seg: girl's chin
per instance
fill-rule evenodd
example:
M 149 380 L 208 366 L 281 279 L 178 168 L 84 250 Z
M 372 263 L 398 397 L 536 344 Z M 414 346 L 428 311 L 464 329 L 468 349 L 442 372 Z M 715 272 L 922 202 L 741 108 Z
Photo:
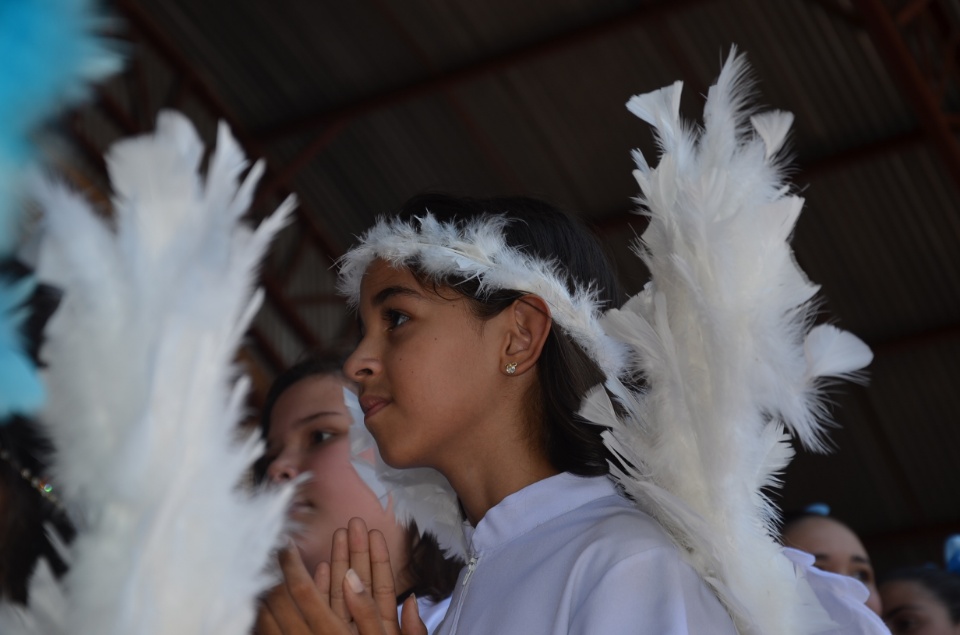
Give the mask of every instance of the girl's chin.
M 397 469 L 405 469 L 417 467 L 422 467 L 422 465 L 413 460 L 408 456 L 396 451 L 391 451 L 389 447 L 385 448 L 381 447 L 381 457 L 386 464 L 391 467 Z

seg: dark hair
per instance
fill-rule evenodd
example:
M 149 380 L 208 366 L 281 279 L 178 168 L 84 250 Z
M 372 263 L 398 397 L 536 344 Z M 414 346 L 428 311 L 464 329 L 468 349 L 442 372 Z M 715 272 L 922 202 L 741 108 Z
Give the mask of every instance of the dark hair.
M 52 530 L 63 543 L 69 543 L 75 537 L 75 530 L 62 507 L 43 496 L 32 481 L 33 476 L 41 478 L 47 473 L 48 460 L 54 449 L 50 440 L 41 433 L 36 422 L 29 418 L 14 416 L 0 422 L 0 497 L 0 599 L 22 604 L 28 604 L 28 584 L 40 558 L 46 559 L 54 574 L 59 578 L 67 571 L 67 565 L 48 534 Z M 43 366 L 39 358 L 43 329 L 59 304 L 62 293 L 50 285 L 38 284 L 23 305 L 28 314 L 20 328 L 24 350 L 38 367 Z M 30 269 L 15 259 L 5 259 L 0 262 L 0 278 L 8 282 L 18 281 L 32 274 Z
M 40 558 L 46 559 L 56 577 L 61 577 L 67 570 L 67 565 L 48 534 L 52 529 L 60 541 L 69 544 L 75 536 L 75 530 L 63 509 L 43 496 L 32 483 L 21 475 L 21 470 L 28 470 L 29 474 L 42 475 L 46 473 L 47 460 L 53 449 L 49 440 L 36 431 L 36 422 L 20 417 L 14 417 L 0 424 L 0 449 L 4 450 L 8 458 L 0 460 L 0 568 L 0 598 L 24 605 L 28 604 L 29 582 Z
M 837 518 L 831 515 L 829 506 L 823 503 L 816 503 L 800 509 L 790 510 L 783 513 L 780 523 L 780 529 L 781 543 L 783 543 L 787 532 L 807 520 L 812 519 L 827 519 L 845 528 L 856 535 L 856 533 L 849 525 Z
M 278 375 L 271 385 L 260 413 L 259 424 L 262 435 L 265 439 L 269 430 L 272 413 L 278 399 L 291 387 L 307 377 L 320 376 L 329 376 L 343 378 L 342 366 L 344 360 L 337 355 L 318 353 L 311 353 L 303 356 L 294 364 Z
M 503 229 L 506 244 L 545 261 L 558 263 L 557 270 L 572 293 L 576 287 L 594 289 L 602 308 L 619 307 L 624 299 L 616 275 L 599 242 L 584 226 L 568 214 L 545 202 L 527 197 L 469 198 L 432 193 L 415 196 L 402 205 L 399 215 L 400 219 L 409 219 L 430 212 L 438 221 L 463 225 L 473 220 L 489 216 L 502 216 L 510 220 Z M 539 395 L 531 395 L 529 417 L 532 422 L 543 421 L 542 425 L 531 430 L 532 437 L 556 469 L 582 475 L 601 475 L 609 472 L 609 463 L 613 458 L 600 437 L 603 428 L 588 423 L 576 414 L 585 392 L 604 381 L 603 371 L 555 322 L 543 348 L 538 366 Z M 477 318 L 487 319 L 501 312 L 526 293 L 518 290 L 497 290 L 480 292 L 477 281 L 448 277 L 442 280 L 430 279 L 415 263 L 410 263 L 410 269 L 422 284 L 447 287 L 470 299 Z
M 931 567 L 908 567 L 894 570 L 884 576 L 881 580 L 880 586 L 891 582 L 900 581 L 916 582 L 933 594 L 945 607 L 948 611 L 953 624 L 960 624 L 960 576 L 951 572 Z
M 411 589 L 405 589 L 403 595 L 414 593 L 419 597 L 429 597 L 438 602 L 451 594 L 463 563 L 458 560 L 445 558 L 435 538 L 429 535 L 418 537 L 419 533 L 414 525 L 408 529 L 410 549 L 408 556 L 408 566 L 410 577 L 413 582 Z M 276 377 L 269 390 L 259 417 L 261 436 L 266 439 L 270 430 L 272 412 L 279 398 L 292 386 L 309 377 L 336 377 L 348 383 L 342 372 L 343 359 L 338 356 L 320 353 L 307 355 Z M 265 456 L 256 462 L 254 469 L 254 482 L 261 483 L 265 480 L 268 463 Z

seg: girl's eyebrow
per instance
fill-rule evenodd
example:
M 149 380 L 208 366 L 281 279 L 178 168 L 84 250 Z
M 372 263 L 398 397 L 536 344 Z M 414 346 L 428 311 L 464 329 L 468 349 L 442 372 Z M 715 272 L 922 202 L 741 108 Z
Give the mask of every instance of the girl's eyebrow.
M 371 301 L 372 306 L 377 307 L 383 304 L 388 299 L 394 296 L 400 295 L 405 296 L 422 297 L 420 293 L 411 288 L 397 285 L 384 288 L 374 295 Z
M 883 614 L 882 619 L 886 621 L 905 611 L 910 610 L 915 610 L 920 608 L 916 605 L 908 603 L 897 607 L 897 608 Z
M 295 430 L 319 419 L 326 417 L 343 414 L 337 411 L 330 411 L 320 410 L 306 415 L 295 420 L 291 425 L 291 429 Z M 266 441 L 268 451 L 273 446 L 270 444 L 276 444 L 276 440 L 268 437 Z
M 307 415 L 295 421 L 292 425 L 293 428 L 301 427 L 323 417 L 333 416 L 342 414 L 341 412 L 335 411 L 318 411 Z

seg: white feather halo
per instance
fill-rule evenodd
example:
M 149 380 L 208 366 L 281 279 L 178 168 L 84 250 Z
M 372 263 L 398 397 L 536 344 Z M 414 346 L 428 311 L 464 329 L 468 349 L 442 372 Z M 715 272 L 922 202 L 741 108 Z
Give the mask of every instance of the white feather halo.
M 439 221 L 426 209 L 423 216 L 411 221 L 381 219 L 361 237 L 360 243 L 340 259 L 338 287 L 353 307 L 359 302 L 361 280 L 368 266 L 378 258 L 398 267 L 416 262 L 427 275 L 440 277 L 455 276 L 468 280 L 477 279 L 482 294 L 484 289 L 509 289 L 533 294 L 542 298 L 550 308 L 552 318 L 605 372 L 618 374 L 626 362 L 622 347 L 606 336 L 599 324 L 601 312 L 595 290 L 578 286 L 572 293 L 558 272 L 559 264 L 531 256 L 507 244 L 503 237 L 503 227 L 509 220 L 499 215 L 492 215 L 461 225 Z

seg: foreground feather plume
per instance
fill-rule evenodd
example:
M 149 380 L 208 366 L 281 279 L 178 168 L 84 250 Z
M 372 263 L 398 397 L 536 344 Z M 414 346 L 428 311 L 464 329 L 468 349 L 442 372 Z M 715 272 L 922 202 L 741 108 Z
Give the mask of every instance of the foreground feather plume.
M 786 112 L 751 116 L 746 62 L 733 51 L 707 98 L 702 131 L 684 122 L 679 115 L 681 83 L 629 100 L 628 109 L 654 127 L 662 153 L 656 169 L 635 152 L 641 203 L 650 222 L 636 250 L 651 272 L 651 283 L 621 309 L 608 311 L 601 324 L 607 334 L 629 347 L 633 373 L 643 379 L 644 390 L 629 389 L 614 376 L 587 396 L 580 414 L 611 430 L 604 432 L 605 442 L 624 467 L 614 467 L 611 474 L 643 509 L 657 518 L 726 605 L 743 633 L 813 633 L 830 623 L 773 539 L 776 510 L 763 491 L 779 484 L 778 477 L 794 455 L 788 431 L 809 449 L 824 450 L 824 414 L 821 391 L 825 378 L 851 378 L 872 359 L 870 351 L 857 337 L 828 325 L 813 328 L 815 287 L 798 268 L 788 242 L 804 201 L 788 193 L 778 155 L 793 118 Z M 627 414 L 616 413 L 611 396 Z
M 57 184 L 37 182 L 34 193 L 46 215 L 37 276 L 65 291 L 63 303 L 49 324 L 43 356 L 49 365 L 46 377 L 51 396 L 44 417 L 59 453 L 52 469 L 63 499 L 82 513 L 78 538 L 67 550 L 71 565 L 60 595 L 48 593 L 60 606 L 33 606 L 49 624 L 66 624 L 63 633 L 101 635 L 212 633 L 247 633 L 253 621 L 256 596 L 269 584 L 263 570 L 280 536 L 289 489 L 281 495 L 250 496 L 239 485 L 262 448 L 254 436 L 237 442 L 237 431 L 248 383 L 233 366 L 237 347 L 261 300 L 252 293 L 256 267 L 275 233 L 283 226 L 294 201 L 288 200 L 253 232 L 240 223 L 263 167 L 259 163 L 238 183 L 247 160 L 223 124 L 204 179 L 197 173 L 205 151 L 191 124 L 181 114 L 161 113 L 154 134 L 118 142 L 106 157 L 115 193 L 115 228 L 111 228 L 87 203 Z M 5 626 L 4 633 L 30 632 L 24 619 L 19 630 Z

